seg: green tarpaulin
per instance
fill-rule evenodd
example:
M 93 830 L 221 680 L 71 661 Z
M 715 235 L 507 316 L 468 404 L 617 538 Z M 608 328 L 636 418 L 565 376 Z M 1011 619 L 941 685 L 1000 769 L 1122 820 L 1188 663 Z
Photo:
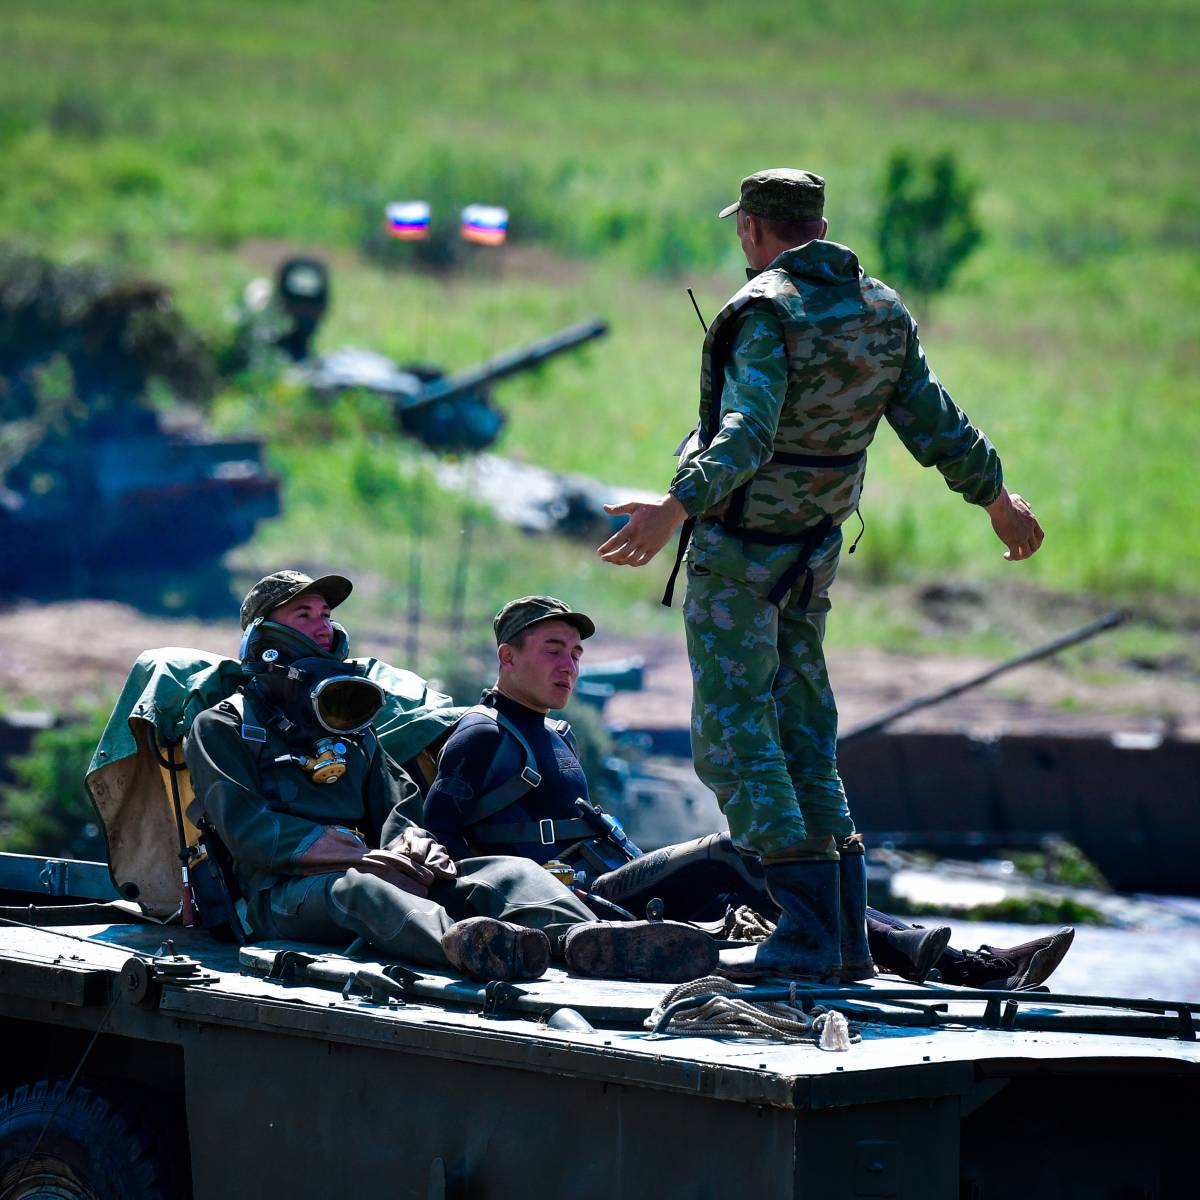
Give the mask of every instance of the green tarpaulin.
M 148 914 L 166 920 L 178 909 L 180 898 L 178 836 L 174 808 L 160 764 L 159 749 L 179 744 L 198 712 L 230 696 L 245 681 L 239 661 L 191 648 L 167 647 L 147 651 L 137 658 L 89 765 L 86 783 L 108 839 L 110 872 L 120 893 L 137 901 Z M 413 758 L 456 723 L 464 710 L 453 706 L 450 697 L 430 688 L 421 677 L 373 658 L 357 660 L 386 694 L 385 704 L 374 724 L 382 746 L 401 763 Z M 174 760 L 183 761 L 180 749 L 174 749 Z

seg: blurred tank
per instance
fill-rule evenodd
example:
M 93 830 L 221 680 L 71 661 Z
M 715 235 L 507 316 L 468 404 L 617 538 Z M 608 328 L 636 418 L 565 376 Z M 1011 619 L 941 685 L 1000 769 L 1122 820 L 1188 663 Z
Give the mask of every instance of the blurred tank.
M 167 431 L 158 415 L 149 409 L 135 407 L 99 416 L 63 435 L 51 435 L 32 447 L 6 470 L 0 498 L 0 592 L 23 593 L 31 587 L 52 586 L 55 580 L 111 569 L 196 567 L 250 538 L 257 521 L 279 513 L 278 481 L 263 470 L 259 442 L 216 440 L 201 427 Z
M 209 350 L 173 308 L 169 292 L 159 284 L 91 266 L 66 265 L 11 250 L 0 252 L 0 594 L 55 593 L 109 571 L 182 567 L 199 571 L 252 534 L 256 521 L 279 512 L 278 482 L 264 471 L 258 442 L 216 440 L 194 414 L 216 389 L 217 373 Z M 172 412 L 173 428 L 150 401 L 156 387 L 193 406 Z
M 394 415 L 400 430 L 438 452 L 476 452 L 488 448 L 497 440 L 505 422 L 505 413 L 491 400 L 490 389 L 498 381 L 532 370 L 553 357 L 607 334 L 607 323 L 594 317 L 525 346 L 505 352 L 481 364 L 449 376 L 426 365 L 400 366 L 385 356 L 368 350 L 345 348 L 318 358 L 307 376 L 316 391 L 332 394 L 357 387 L 389 396 L 392 402 Z
M 527 345 L 505 352 L 478 366 L 450 375 L 430 364 L 401 364 L 375 351 L 348 346 L 314 357 L 313 340 L 329 306 L 332 291 L 329 267 L 317 257 L 295 256 L 280 262 L 273 282 L 262 276 L 246 286 L 238 311 L 238 328 L 230 351 L 223 356 L 222 370 L 231 374 L 263 363 L 263 355 L 283 356 L 317 392 L 332 396 L 358 388 L 390 397 L 398 429 L 439 453 L 475 453 L 494 445 L 505 425 L 505 413 L 491 400 L 490 387 L 508 377 L 530 371 L 555 356 L 608 333 L 607 323 L 594 317 Z

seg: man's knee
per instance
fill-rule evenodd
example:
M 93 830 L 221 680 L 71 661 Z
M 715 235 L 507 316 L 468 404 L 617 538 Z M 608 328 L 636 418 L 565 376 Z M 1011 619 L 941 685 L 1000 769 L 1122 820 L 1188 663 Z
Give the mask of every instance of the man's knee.
M 452 922 L 435 901 L 408 893 L 379 877 L 351 869 L 333 884 L 329 890 L 334 909 L 346 927 L 372 939 L 393 940 L 414 917 L 434 921 L 447 929 Z

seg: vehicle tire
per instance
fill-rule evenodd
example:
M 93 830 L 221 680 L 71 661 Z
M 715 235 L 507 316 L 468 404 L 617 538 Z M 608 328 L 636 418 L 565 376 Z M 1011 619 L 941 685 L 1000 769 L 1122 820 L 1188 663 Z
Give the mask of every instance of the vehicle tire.
M 142 1200 L 167 1200 L 162 1167 L 150 1141 L 135 1129 L 121 1109 L 104 1096 L 78 1085 L 68 1093 L 66 1080 L 42 1081 L 18 1087 L 0 1099 L 0 1197 L 4 1200 Z

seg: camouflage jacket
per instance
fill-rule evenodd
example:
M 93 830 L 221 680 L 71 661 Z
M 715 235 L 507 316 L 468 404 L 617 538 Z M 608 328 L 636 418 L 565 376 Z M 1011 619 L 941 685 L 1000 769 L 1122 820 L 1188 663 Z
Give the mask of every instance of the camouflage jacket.
M 866 450 L 883 416 L 922 466 L 937 466 L 949 486 L 971 503 L 988 504 L 998 494 L 1002 480 L 1000 459 L 986 438 L 971 425 L 927 365 L 912 318 L 895 292 L 863 273 L 853 252 L 833 242 L 815 241 L 782 253 L 766 270 L 754 275 L 713 320 L 704 342 L 701 373 L 700 427 L 686 445 L 670 489 L 691 516 L 722 517 L 733 493 L 745 484 L 741 528 L 794 536 L 829 515 L 837 526 L 857 508 L 865 471 L 865 455 L 840 465 L 794 465 L 770 461 L 773 454 L 844 457 Z M 721 537 L 717 529 L 700 528 L 700 541 Z

